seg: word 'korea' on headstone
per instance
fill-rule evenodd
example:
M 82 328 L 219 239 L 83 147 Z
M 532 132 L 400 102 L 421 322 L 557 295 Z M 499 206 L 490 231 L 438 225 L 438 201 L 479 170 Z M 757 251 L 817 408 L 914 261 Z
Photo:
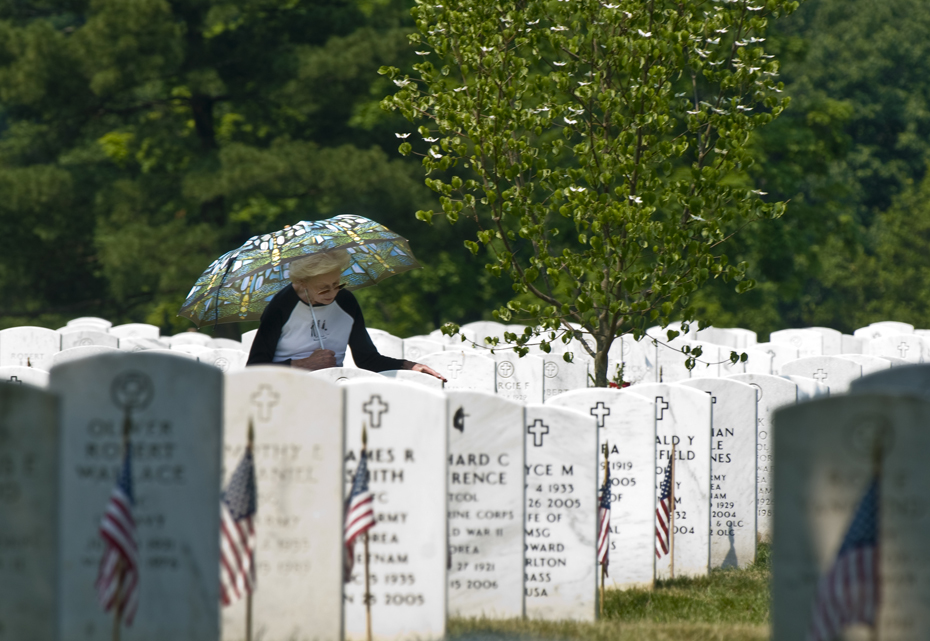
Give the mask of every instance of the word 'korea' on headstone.
M 930 638 L 930 560 L 925 543 L 930 535 L 930 513 L 926 489 L 930 484 L 930 469 L 924 459 L 930 445 L 930 403 L 921 398 L 878 394 L 855 395 L 815 400 L 776 412 L 775 516 L 773 558 L 773 640 L 784 641 L 806 638 L 813 625 L 829 630 L 828 620 L 838 618 L 838 610 L 860 602 L 875 609 L 876 629 L 861 636 L 846 635 L 842 638 L 873 638 L 890 641 Z M 840 638 L 831 632 L 820 638 Z
M 601 452 L 598 468 L 598 486 L 603 483 L 603 452 L 607 447 L 611 485 L 611 511 L 608 586 L 620 589 L 639 587 L 651 588 L 654 580 L 655 548 L 655 496 L 654 485 L 656 443 L 655 438 L 656 412 L 653 400 L 619 391 L 600 388 L 571 391 L 553 398 L 547 404 L 574 410 L 594 417 L 597 422 Z
M 502 618 L 522 617 L 524 613 L 524 501 L 525 497 L 524 468 L 524 406 L 498 395 L 468 391 L 450 391 L 448 433 L 449 442 L 448 507 L 450 554 L 448 609 L 450 616 Z
M 59 469 L 59 400 L 53 395 L 30 386 L 0 384 L 0 638 L 14 640 L 57 639 L 58 592 L 56 583 L 59 563 L 58 543 Z
M 526 407 L 526 527 L 525 592 L 527 617 L 536 619 L 593 621 L 596 615 L 597 578 L 598 446 L 597 422 L 594 417 L 556 406 L 530 405 Z
M 680 384 L 708 393 L 712 402 L 711 454 L 711 567 L 747 567 L 755 561 L 756 543 L 757 420 L 757 389 L 743 382 L 731 379 L 702 378 L 687 381 Z
M 303 370 L 270 365 L 250 368 L 225 375 L 223 484 L 225 488 L 244 455 L 251 425 L 254 433 L 253 456 L 257 489 L 257 513 L 255 518 L 256 564 L 256 590 L 253 596 L 253 638 L 281 639 L 296 638 L 341 641 L 342 624 L 343 544 L 343 392 L 338 385 L 315 378 Z M 223 641 L 245 640 L 245 598 L 223 609 Z
M 136 536 L 139 552 L 139 603 L 131 633 L 141 639 L 197 638 L 216 639 L 219 635 L 219 515 L 222 432 L 222 372 L 195 361 L 157 354 L 109 353 L 58 365 L 51 374 L 50 389 L 61 397 L 61 458 L 60 559 L 60 626 L 62 638 L 91 640 L 110 634 L 112 615 L 102 612 L 93 589 L 103 548 L 98 528 L 123 462 L 123 421 L 129 413 Z
M 420 359 L 421 363 L 434 369 L 444 376 L 447 380 L 443 387 L 447 390 L 456 389 L 482 391 L 497 393 L 496 377 L 497 365 L 493 359 L 479 354 L 473 351 L 457 351 L 429 354 Z
M 733 376 L 733 379 L 750 385 L 756 390 L 757 406 L 756 450 L 757 456 L 756 483 L 756 532 L 759 539 L 771 542 L 772 494 L 772 477 L 774 438 L 773 416 L 776 409 L 796 404 L 798 400 L 798 385 L 785 377 L 750 374 Z
M 375 526 L 368 532 L 371 563 L 371 604 L 374 640 L 390 640 L 440 638 L 445 634 L 447 595 L 447 400 L 442 392 L 381 378 L 350 381 L 344 384 L 346 396 L 345 495 L 349 493 L 361 450 L 363 425 L 367 427 L 369 487 L 374 496 Z M 344 635 L 349 641 L 364 639 L 366 635 L 364 552 L 360 541 L 355 547 L 354 564 L 350 581 L 345 587 Z
M 675 384 L 648 384 L 629 388 L 622 393 L 634 393 L 654 400 L 656 415 L 655 489 L 657 493 L 656 528 L 656 579 L 662 579 L 684 576 L 703 576 L 708 573 L 710 554 L 710 504 L 711 462 L 710 439 L 712 398 L 704 392 Z M 661 507 L 661 488 L 671 461 L 674 465 L 674 509 L 669 511 L 668 534 L 665 541 L 669 549 L 663 551 L 659 535 L 664 530 L 659 515 Z M 674 561 L 671 554 L 671 538 L 674 538 Z M 672 445 L 676 453 L 672 460 Z

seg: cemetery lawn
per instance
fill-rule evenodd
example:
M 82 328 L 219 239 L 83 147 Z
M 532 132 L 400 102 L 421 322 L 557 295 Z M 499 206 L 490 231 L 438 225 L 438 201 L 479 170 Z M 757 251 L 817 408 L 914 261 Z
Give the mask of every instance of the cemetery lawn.
M 493 621 L 476 619 L 451 619 L 449 626 L 449 635 L 462 641 L 466 639 L 521 638 L 527 639 L 629 641 L 744 641 L 769 639 L 770 633 L 769 619 L 770 597 L 770 549 L 768 545 L 760 545 L 757 554 L 757 563 L 744 570 L 714 570 L 708 577 L 699 579 L 681 579 L 658 582 L 655 590 L 607 591 L 605 606 L 605 619 L 593 624 L 570 622 L 524 621 L 520 620 Z

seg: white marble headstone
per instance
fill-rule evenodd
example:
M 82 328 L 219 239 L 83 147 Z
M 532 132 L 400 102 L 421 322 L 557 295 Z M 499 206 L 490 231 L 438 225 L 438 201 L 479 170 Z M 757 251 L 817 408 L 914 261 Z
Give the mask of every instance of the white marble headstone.
M 417 337 L 403 339 L 403 357 L 407 360 L 418 362 L 420 358 L 428 354 L 436 353 L 444 351 L 444 343 L 427 338 Z
M 728 375 L 735 375 L 738 373 L 746 373 L 770 375 L 773 371 L 774 355 L 768 350 L 759 349 L 755 345 L 754 347 L 743 351 L 747 356 L 743 372 L 737 372 Z
M 883 321 L 881 322 L 873 323 L 866 327 L 858 329 L 854 331 L 854 336 L 867 340 L 875 339 L 884 336 L 904 334 L 913 334 L 915 330 L 914 326 L 910 324 L 893 321 Z
M 757 523 L 757 389 L 744 382 L 730 378 L 718 379 L 702 378 L 680 383 L 707 393 L 712 399 L 711 457 L 711 568 L 747 567 L 755 561 Z
M 608 378 L 612 379 L 615 373 L 617 365 L 623 365 L 624 380 L 632 384 L 647 382 L 656 382 L 658 377 L 657 354 L 657 346 L 650 337 L 636 342 L 632 335 L 624 335 L 614 341 L 609 352 L 609 367 Z
M 159 339 L 160 335 L 160 331 L 158 327 L 153 325 L 140 323 L 130 323 L 111 327 L 109 331 L 120 339 L 127 338 L 136 338 Z
M 379 373 L 380 375 L 400 381 L 410 383 L 422 385 L 434 389 L 442 389 L 443 385 L 442 380 L 430 375 L 411 370 L 388 370 Z
M 335 383 L 342 383 L 353 380 L 360 379 L 368 379 L 372 378 L 382 380 L 384 377 L 379 373 L 357 368 L 343 367 L 333 367 L 318 370 L 310 371 L 311 375 L 323 380 Z
M 371 328 L 368 328 L 368 332 L 371 339 L 380 354 L 392 358 L 400 359 L 404 358 L 403 340 L 383 330 Z
M 771 541 L 772 497 L 772 478 L 774 439 L 773 415 L 776 409 L 796 404 L 798 400 L 798 385 L 785 377 L 746 374 L 734 376 L 733 379 L 750 385 L 756 390 L 757 404 L 757 457 L 756 500 L 757 512 L 756 529 L 759 539 Z
M 831 395 L 831 391 L 828 385 L 803 376 L 784 375 L 781 377 L 796 384 L 798 389 L 797 392 L 797 398 L 798 402 L 802 402 Z
M 497 338 L 499 348 L 506 344 L 505 337 L 505 333 L 512 330 L 508 329 L 506 325 L 493 321 L 478 321 L 462 325 L 461 329 L 464 335 L 472 340 L 479 346 L 489 346 L 491 343 L 487 340 L 490 338 Z
M 776 375 L 780 373 L 782 367 L 785 363 L 799 359 L 799 349 L 789 342 L 781 343 L 771 342 L 769 343 L 759 343 L 753 349 L 764 351 L 772 356 L 772 367 L 771 372 Z
M 119 339 L 118 348 L 122 351 L 138 352 L 155 349 L 168 350 L 170 347 L 167 342 L 156 339 L 140 338 L 134 337 Z
M 593 372 L 589 367 L 593 366 L 593 362 L 589 363 L 590 359 L 583 358 L 581 354 L 574 354 L 574 360 L 570 363 L 565 361 L 560 355 L 547 355 L 543 357 L 544 393 L 544 399 L 547 401 L 560 394 L 570 391 L 584 389 L 589 386 L 589 376 L 593 376 Z
M 61 338 L 61 349 L 64 350 L 75 347 L 97 345 L 115 348 L 119 348 L 119 339 L 109 333 L 96 329 L 88 329 L 81 327 L 73 331 L 62 333 Z
M 173 348 L 180 345 L 198 345 L 204 347 L 210 347 L 212 340 L 210 336 L 206 334 L 202 334 L 198 332 L 183 332 L 174 335 L 167 339 L 167 341 L 171 346 Z
M 61 596 L 59 623 L 62 638 L 96 640 L 110 635 L 113 619 L 98 606 L 94 586 L 103 547 L 97 530 L 122 463 L 122 427 L 126 411 L 131 412 L 131 433 L 134 510 L 140 556 L 139 608 L 129 634 L 133 639 L 219 638 L 219 511 L 222 434 L 222 374 L 215 369 L 187 359 L 147 354 L 110 353 L 61 364 L 51 373 L 50 390 L 61 396 L 61 483 L 59 592 Z
M 469 391 L 449 391 L 448 395 L 449 411 L 448 519 L 451 562 L 449 577 L 448 607 L 450 616 L 463 617 L 513 618 L 524 616 L 524 523 L 525 501 L 524 467 L 525 457 L 523 405 L 494 394 Z
M 798 350 L 798 358 L 804 358 L 815 356 L 822 356 L 824 348 L 824 335 L 812 329 L 786 329 L 770 333 L 770 342 L 775 343 L 785 343 L 789 344 Z
M 24 384 L 42 388 L 46 388 L 48 385 L 49 375 L 48 371 L 42 369 L 14 366 L 8 367 L 0 367 L 0 382 L 7 382 L 15 384 Z
M 257 585 L 253 598 L 253 639 L 317 639 L 321 641 L 341 641 L 342 625 L 343 545 L 342 517 L 344 496 L 343 449 L 343 394 L 340 387 L 309 375 L 301 369 L 266 365 L 225 375 L 224 448 L 224 488 L 244 455 L 250 421 L 254 429 L 253 455 L 258 495 L 255 521 Z M 223 609 L 223 641 L 245 640 L 245 599 Z
M 625 393 L 634 393 L 654 400 L 656 415 L 656 453 L 654 491 L 658 492 L 671 458 L 672 445 L 675 444 L 675 468 L 674 576 L 704 576 L 708 573 L 710 557 L 710 529 L 711 441 L 710 437 L 712 421 L 711 409 L 712 398 L 704 392 L 679 385 L 667 384 L 651 384 L 630 387 Z M 656 579 L 671 579 L 670 554 L 656 559 Z
M 120 352 L 117 348 L 98 345 L 88 345 L 84 346 L 74 347 L 58 352 L 40 360 L 36 365 L 38 369 L 42 369 L 46 371 L 51 371 L 52 367 L 63 363 L 90 357 L 100 354 L 107 353 Z
M 487 356 L 480 355 L 472 351 L 446 351 L 441 354 L 431 354 L 420 359 L 421 363 L 429 366 L 444 376 L 448 380 L 444 385 L 445 390 L 460 389 L 482 391 L 496 393 L 496 379 L 497 363 Z
M 603 450 L 607 446 L 611 478 L 611 517 L 609 555 L 609 574 L 605 585 L 616 589 L 649 588 L 653 586 L 655 567 L 655 494 L 654 487 L 656 411 L 654 401 L 637 395 L 603 388 L 567 392 L 550 400 L 546 404 L 575 410 L 594 417 L 598 424 L 601 453 L 598 475 L 601 483 L 603 472 Z
M 19 366 L 23 367 L 36 366 L 38 362 L 53 355 L 61 350 L 61 334 L 55 331 L 44 328 L 23 326 L 0 330 L 0 366 Z
M 202 362 L 218 368 L 225 373 L 229 373 L 239 371 L 245 368 L 248 358 L 248 354 L 242 350 L 225 348 L 212 348 L 203 351 L 197 354 L 198 359 Z M 281 369 L 290 369 L 285 367 L 276 366 Z
M 838 355 L 842 353 L 842 333 L 835 329 L 823 327 L 809 327 L 808 329 L 818 332 L 823 338 L 823 355 L 829 356 L 834 355 Z
M 30 386 L 0 384 L 0 638 L 16 641 L 57 639 L 58 593 L 57 579 L 60 562 L 58 547 L 59 475 L 59 405 L 56 396 Z
M 177 344 L 172 344 L 169 349 L 174 352 L 179 352 L 191 355 L 199 358 L 200 355 L 207 352 L 210 352 L 212 348 L 207 346 L 195 343 L 179 343 Z
M 374 509 L 376 524 L 370 531 L 373 639 L 377 641 L 442 638 L 445 633 L 447 597 L 447 401 L 443 393 L 382 378 L 378 379 L 359 379 L 345 383 L 346 420 L 345 497 L 349 494 L 352 478 L 359 460 L 363 425 L 367 426 L 369 461 L 370 489 L 375 495 Z M 345 638 L 349 641 L 365 639 L 366 633 L 364 597 L 364 553 L 360 542 L 356 547 L 352 579 L 345 587 Z
M 883 336 L 870 340 L 867 344 L 865 350 L 867 354 L 880 357 L 895 357 L 913 363 L 920 363 L 930 361 L 930 341 L 921 336 L 914 334 L 897 334 Z
M 922 396 L 930 399 L 930 365 L 907 365 L 865 376 L 853 382 L 850 388 L 850 393 L 875 393 L 906 394 Z
M 857 363 L 862 367 L 862 376 L 892 368 L 892 362 L 886 358 L 863 354 L 846 354 L 841 357 Z
M 930 563 L 926 551 L 930 528 L 930 512 L 926 508 L 926 489 L 930 484 L 930 469 L 924 459 L 930 445 L 930 403 L 920 398 L 887 395 L 867 394 L 813 401 L 777 412 L 774 533 L 772 591 L 773 640 L 792 641 L 808 637 L 820 581 L 834 564 L 857 511 L 874 479 L 878 478 L 878 573 L 880 601 L 876 629 L 852 628 L 842 638 L 899 641 L 930 638 Z M 881 453 L 880 471 L 874 460 Z
M 488 355 L 496 364 L 496 374 L 497 394 L 506 398 L 523 403 L 541 403 L 544 398 L 543 388 L 544 368 L 543 358 L 529 354 L 522 357 L 510 350 L 500 350 Z
M 862 376 L 862 366 L 854 361 L 842 357 L 832 356 L 814 356 L 793 361 L 784 365 L 781 370 L 781 374 L 805 377 L 815 380 L 828 386 L 832 395 L 844 393 L 848 390 L 850 383 Z
M 598 568 L 596 559 L 599 470 L 598 433 L 595 417 L 551 405 L 529 405 L 526 409 L 526 494 L 527 506 L 525 532 L 526 555 L 525 566 L 526 616 L 532 619 L 594 621 L 596 614 Z
M 112 325 L 111 321 L 98 317 L 78 317 L 67 322 L 67 326 L 96 326 L 101 328 L 101 331 L 107 331 Z
M 656 349 L 657 375 L 657 381 L 663 383 L 672 383 L 691 379 L 692 371 L 688 370 L 686 366 L 687 355 L 682 352 L 685 346 L 691 346 L 690 342 L 679 338 L 670 342 L 659 340 Z M 698 363 L 698 367 L 703 366 Z
M 863 339 L 850 335 L 844 334 L 842 336 L 842 349 L 841 354 L 853 354 L 862 353 L 864 347 L 863 343 L 864 343 Z
M 243 332 L 240 339 L 243 346 L 248 353 L 251 350 L 252 344 L 257 333 L 257 329 Z
M 209 342 L 209 347 L 221 349 L 233 349 L 246 352 L 248 355 L 248 348 L 239 341 L 226 338 L 214 338 Z

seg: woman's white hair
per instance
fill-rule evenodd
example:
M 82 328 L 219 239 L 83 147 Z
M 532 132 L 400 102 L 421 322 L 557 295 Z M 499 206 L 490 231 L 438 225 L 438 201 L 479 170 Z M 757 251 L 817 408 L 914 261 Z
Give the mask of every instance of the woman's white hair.
M 289 264 L 289 276 L 292 283 L 302 283 L 313 277 L 334 272 L 343 272 L 350 265 L 350 257 L 347 251 L 343 249 L 338 249 L 327 252 L 316 254 L 293 261 Z

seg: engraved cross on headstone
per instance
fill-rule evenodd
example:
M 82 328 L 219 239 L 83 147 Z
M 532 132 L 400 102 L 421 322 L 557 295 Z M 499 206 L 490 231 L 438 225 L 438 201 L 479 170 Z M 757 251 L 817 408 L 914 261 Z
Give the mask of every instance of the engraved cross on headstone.
M 665 410 L 669 409 L 670 406 L 668 402 L 666 402 L 662 396 L 658 396 L 655 398 L 657 415 L 657 420 L 663 420 Z
M 908 350 L 910 349 L 909 345 L 905 342 L 901 342 L 898 347 L 898 349 L 902 359 L 906 359 L 906 355 Z
M 544 435 L 549 433 L 549 427 L 543 423 L 542 419 L 536 419 L 532 425 L 528 426 L 528 433 L 534 436 L 534 446 L 539 447 L 543 445 L 543 439 Z
M 259 387 L 257 392 L 251 395 L 251 405 L 258 407 L 258 417 L 260 421 L 267 421 L 271 419 L 272 408 L 277 405 L 280 395 L 274 392 L 270 385 L 264 384 Z
M 822 369 L 818 369 L 813 375 L 814 379 L 820 382 L 824 382 L 828 377 L 828 373 Z
M 590 408 L 590 415 L 597 417 L 597 425 L 600 429 L 605 426 L 605 417 L 610 415 L 611 411 L 603 402 L 599 401 L 595 407 Z
M 9 382 L 18 384 L 22 384 L 22 382 L 16 375 L 10 377 Z
M 364 412 L 369 415 L 370 424 L 372 428 L 381 428 L 381 418 L 383 414 L 387 413 L 389 409 L 389 405 L 383 402 L 380 395 L 373 395 L 362 407 L 363 411 Z
M 459 374 L 462 370 L 462 364 L 457 361 L 453 361 L 447 366 L 451 374 L 453 379 L 457 379 Z

